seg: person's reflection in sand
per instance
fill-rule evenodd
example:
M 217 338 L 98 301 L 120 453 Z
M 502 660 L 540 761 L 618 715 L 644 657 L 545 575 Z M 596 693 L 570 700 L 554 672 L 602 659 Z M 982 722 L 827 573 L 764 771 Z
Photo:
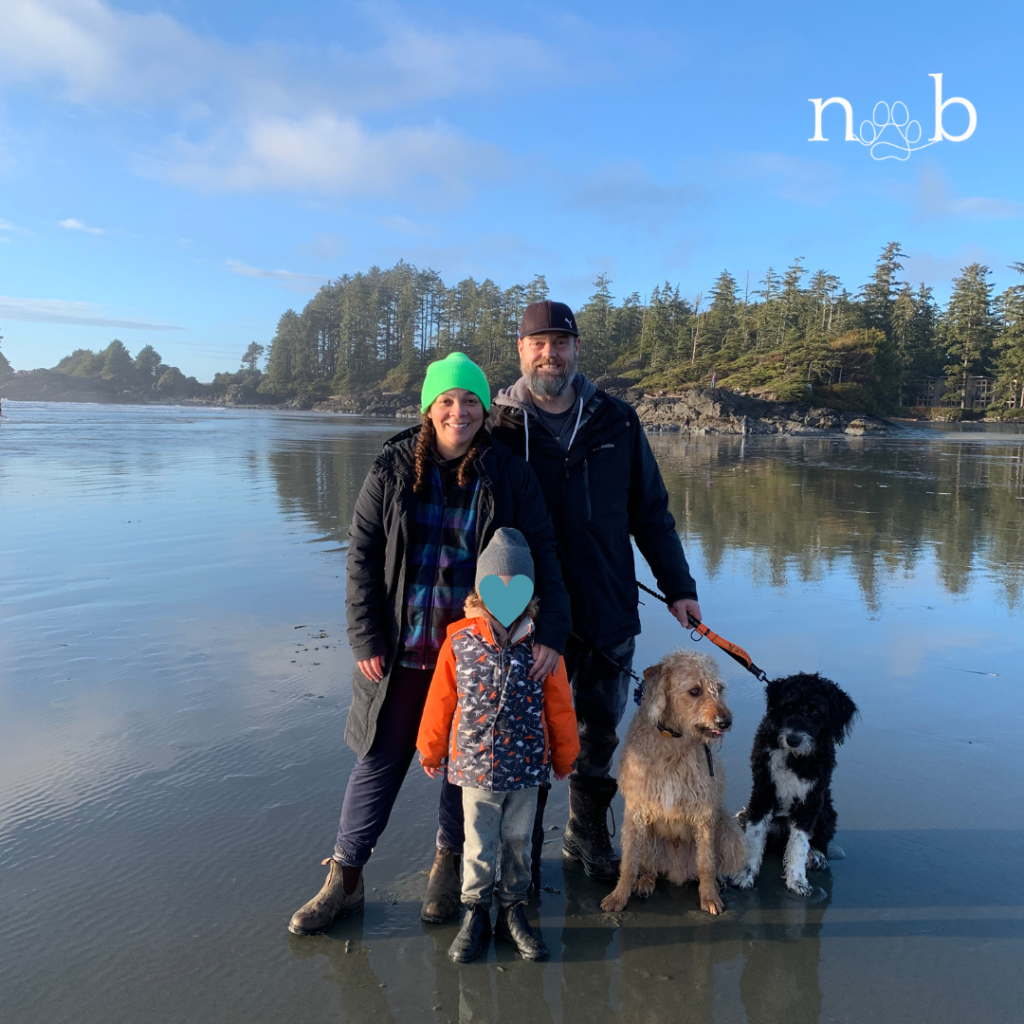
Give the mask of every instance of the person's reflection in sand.
M 824 916 L 831 897 L 832 876 L 828 873 L 815 873 L 811 878 L 816 888 L 815 896 L 805 899 L 788 894 L 781 880 L 781 860 L 776 853 L 771 863 L 766 862 L 755 888 L 745 895 L 742 925 L 744 962 L 739 986 L 748 1024 L 817 1024 L 821 1013 L 822 995 L 819 981 L 820 935 Z
M 553 1017 L 544 995 L 544 965 L 522 961 L 506 943 L 499 943 L 488 951 L 487 957 L 471 964 L 454 964 L 447 958 L 447 951 L 457 929 L 457 925 L 429 929 L 434 942 L 434 963 L 436 983 L 436 1005 L 440 1022 L 458 1020 L 459 1024 L 490 1024 L 500 1022 L 507 1024 L 551 1024 Z
M 600 902 L 610 890 L 613 883 L 590 880 L 576 864 L 563 864 L 563 885 L 566 896 L 565 917 L 561 936 L 562 976 L 562 1017 L 564 1024 L 591 1024 L 608 1016 L 613 990 L 613 981 L 618 972 L 615 956 L 615 919 L 624 915 L 609 915 L 600 910 Z
M 330 979 L 339 985 L 341 996 L 339 1003 L 340 1015 L 337 1019 L 348 1024 L 396 1024 L 381 982 L 370 964 L 370 950 L 362 943 L 363 927 L 363 915 L 359 914 L 336 923 L 326 935 L 311 937 L 289 936 L 291 952 L 296 959 L 325 956 L 330 968 Z

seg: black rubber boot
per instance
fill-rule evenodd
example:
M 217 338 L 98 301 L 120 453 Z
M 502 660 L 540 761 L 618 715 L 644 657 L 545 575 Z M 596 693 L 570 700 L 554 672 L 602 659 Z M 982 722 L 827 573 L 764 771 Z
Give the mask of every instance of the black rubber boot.
M 336 919 L 364 910 L 364 888 L 361 867 L 344 866 L 330 857 L 322 863 L 330 865 L 329 874 L 319 893 L 293 914 L 288 927 L 289 931 L 297 935 L 311 935 L 326 931 Z
M 476 960 L 485 950 L 492 933 L 488 909 L 477 903 L 465 905 L 460 930 L 448 951 L 448 955 L 451 960 L 458 963 L 467 963 Z
M 550 786 L 540 786 L 538 790 L 538 797 L 531 842 L 531 895 L 535 896 L 539 895 L 541 884 L 541 863 L 544 832 L 544 814 Z
M 421 920 L 430 923 L 444 923 L 457 917 L 460 907 L 461 880 L 460 873 L 460 855 L 448 850 L 437 850 L 430 872 L 427 888 L 421 910 Z
M 499 909 L 495 934 L 496 938 L 510 942 L 514 945 L 519 956 L 527 960 L 535 961 L 546 960 L 550 953 L 539 932 L 530 926 L 525 913 L 525 903 L 518 903 Z
M 614 779 L 576 776 L 569 779 L 570 817 L 563 836 L 563 856 L 581 863 L 588 876 L 595 879 L 614 880 L 618 878 L 620 861 L 612 846 L 607 821 L 611 801 L 617 791 L 617 784 Z

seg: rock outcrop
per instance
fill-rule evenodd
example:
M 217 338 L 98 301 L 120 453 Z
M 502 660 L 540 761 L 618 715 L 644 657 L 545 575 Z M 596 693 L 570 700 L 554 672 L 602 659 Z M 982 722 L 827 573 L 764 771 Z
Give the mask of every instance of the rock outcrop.
M 312 406 L 312 410 L 317 412 L 337 413 L 381 418 L 419 419 L 420 413 L 417 395 L 406 393 L 383 393 L 376 390 L 361 395 L 345 396 L 333 396 Z
M 861 413 L 836 411 L 824 408 L 811 408 L 789 403 L 771 402 L 719 389 L 694 389 L 675 396 L 644 396 L 633 402 L 645 429 L 652 432 L 678 431 L 697 435 L 716 434 L 762 435 L 769 434 L 803 435 L 824 432 L 842 433 L 855 436 L 888 434 L 895 426 L 884 420 Z

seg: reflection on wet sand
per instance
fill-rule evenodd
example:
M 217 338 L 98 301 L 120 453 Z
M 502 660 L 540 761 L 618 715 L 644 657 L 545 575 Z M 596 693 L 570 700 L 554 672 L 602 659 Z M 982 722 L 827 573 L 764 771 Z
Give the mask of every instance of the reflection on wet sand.
M 552 789 L 542 898 L 533 905 L 553 959 L 528 965 L 498 944 L 483 962 L 456 968 L 445 956 L 457 926 L 425 926 L 418 917 L 436 826 L 436 791 L 413 771 L 369 867 L 366 913 L 321 937 L 293 938 L 284 927 L 293 910 L 322 879 L 352 754 L 342 745 L 352 659 L 344 640 L 344 532 L 363 476 L 396 424 L 258 413 L 45 406 L 4 424 L 0 597 L 0 829 L 4 1023 L 142 1021 L 148 1024 L 501 1021 L 584 1024 L 698 1021 L 719 1024 L 890 1021 L 906 1024 L 1018 1023 L 1024 994 L 1024 761 L 1023 631 L 1024 442 L 1019 435 L 905 434 L 869 444 L 841 439 L 654 438 L 713 624 L 750 649 L 770 672 L 807 666 L 839 680 L 862 708 L 863 720 L 841 754 L 835 792 L 846 859 L 811 877 L 821 902 L 788 896 L 777 859 L 766 862 L 754 891 L 725 893 L 726 913 L 716 921 L 699 912 L 696 886 L 660 886 L 617 918 L 598 911 L 611 884 L 592 882 L 559 858 L 560 831 L 567 814 L 565 787 Z M 731 812 L 749 795 L 748 751 L 764 702 L 757 684 L 727 664 L 736 726 L 724 749 Z M 643 605 L 638 666 L 690 642 L 662 608 Z

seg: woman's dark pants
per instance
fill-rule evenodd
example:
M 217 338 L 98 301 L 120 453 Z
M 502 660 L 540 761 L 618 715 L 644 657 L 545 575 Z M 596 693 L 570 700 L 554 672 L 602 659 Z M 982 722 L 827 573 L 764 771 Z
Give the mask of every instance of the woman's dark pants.
M 365 865 L 387 824 L 392 809 L 415 753 L 418 730 L 433 671 L 397 667 L 388 687 L 388 691 L 379 713 L 374 740 L 367 754 L 357 759 L 349 778 L 345 794 L 333 859 L 351 866 Z M 445 784 L 446 790 L 455 790 L 454 794 L 442 794 L 440 817 L 444 826 L 452 830 L 461 850 L 463 829 L 460 788 Z

